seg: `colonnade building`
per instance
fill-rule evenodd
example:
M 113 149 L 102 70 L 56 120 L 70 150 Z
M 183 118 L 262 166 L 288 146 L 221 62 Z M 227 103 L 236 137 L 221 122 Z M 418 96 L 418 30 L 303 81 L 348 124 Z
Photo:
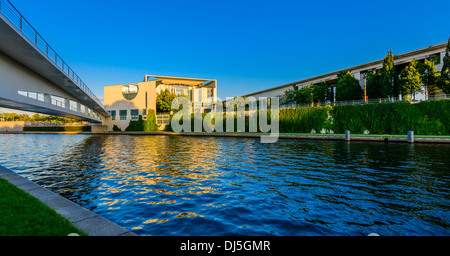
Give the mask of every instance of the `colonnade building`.
M 333 94 L 335 95 L 338 74 L 349 71 L 353 74 L 355 78 L 359 80 L 362 89 L 364 90 L 366 85 L 366 73 L 382 68 L 384 59 L 380 59 L 375 61 L 370 62 L 324 74 L 308 78 L 290 83 L 267 89 L 244 95 L 241 97 L 253 97 L 257 100 L 261 97 L 275 97 L 283 95 L 286 90 L 292 89 L 295 84 L 299 88 L 310 84 L 314 85 L 319 84 L 325 81 L 328 86 L 333 88 Z M 438 72 L 441 71 L 443 64 L 447 42 L 440 43 L 408 52 L 394 55 L 394 63 L 396 74 L 398 74 L 414 59 L 418 61 L 422 60 L 426 58 L 435 60 L 435 66 Z M 415 99 L 424 99 L 425 97 L 424 93 L 417 93 Z

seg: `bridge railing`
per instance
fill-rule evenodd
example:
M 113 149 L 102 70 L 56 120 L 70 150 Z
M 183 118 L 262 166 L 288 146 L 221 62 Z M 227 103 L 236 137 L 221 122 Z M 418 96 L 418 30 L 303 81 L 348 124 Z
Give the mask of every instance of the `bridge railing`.
M 45 40 L 8 0 L 0 0 L 0 13 L 2 14 L 24 35 L 40 50 L 43 55 L 47 56 L 49 60 L 59 67 L 61 71 L 67 75 L 72 81 L 95 101 L 98 105 L 104 108 L 104 105 L 86 85 L 81 79 L 70 67 Z

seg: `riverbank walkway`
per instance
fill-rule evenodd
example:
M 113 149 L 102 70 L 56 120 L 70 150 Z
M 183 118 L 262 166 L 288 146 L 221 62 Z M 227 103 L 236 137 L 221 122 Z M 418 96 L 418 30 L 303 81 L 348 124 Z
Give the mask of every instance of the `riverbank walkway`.
M 347 140 L 345 134 L 328 134 L 294 133 L 281 133 L 277 135 L 279 139 L 317 140 L 355 141 L 374 142 L 384 142 L 405 143 L 409 143 L 407 135 L 372 134 L 352 134 Z M 260 137 L 270 135 L 270 133 L 224 133 L 226 132 L 221 133 L 215 132 L 211 133 L 203 132 L 186 132 L 180 133 L 161 131 L 156 132 L 114 132 L 102 133 L 80 132 L 0 132 L 0 135 L 5 134 L 61 134 L 72 135 L 76 134 L 99 135 L 137 135 L 158 136 L 156 135 L 165 136 L 188 136 L 211 137 L 229 137 L 252 138 L 262 138 Z M 434 135 L 415 135 L 413 142 L 416 143 L 435 143 L 450 144 L 450 136 L 442 135 L 432 136 Z

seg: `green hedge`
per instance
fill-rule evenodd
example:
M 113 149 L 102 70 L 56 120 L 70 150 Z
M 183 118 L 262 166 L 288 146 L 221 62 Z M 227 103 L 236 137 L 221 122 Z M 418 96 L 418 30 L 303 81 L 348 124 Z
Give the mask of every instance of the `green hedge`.
M 59 127 L 24 127 L 23 130 L 24 131 L 45 132 L 90 132 L 91 130 L 91 126 L 63 126 Z
M 319 132 L 323 129 L 328 130 L 332 129 L 332 120 L 330 114 L 331 106 L 327 106 L 323 107 L 309 107 L 290 109 L 281 109 L 279 115 L 279 119 L 280 123 L 279 125 L 281 133 L 309 133 L 313 130 Z
M 406 134 L 410 129 L 419 135 L 450 135 L 450 101 L 446 100 L 437 100 L 412 104 L 405 102 L 378 104 L 335 106 L 331 111 L 334 121 L 333 130 L 337 133 L 342 133 L 346 130 L 350 130 L 353 133 L 361 133 L 366 130 L 374 134 Z
M 280 110 L 279 117 L 280 122 L 279 123 L 280 132 L 285 133 L 310 133 L 313 129 L 319 132 L 323 129 L 327 130 L 331 128 L 331 119 L 329 115 L 331 109 L 330 105 L 325 107 L 298 108 L 294 109 L 284 109 Z M 271 125 L 271 113 L 270 110 L 266 112 L 258 111 L 258 117 L 263 114 L 267 115 L 268 124 Z M 249 127 L 250 119 L 248 115 L 245 115 L 245 131 L 248 132 L 250 131 Z M 194 131 L 194 124 L 195 118 L 193 114 L 191 116 L 191 131 Z M 226 113 L 223 116 L 223 131 L 226 132 Z M 237 131 L 237 117 L 234 115 L 234 131 Z M 166 126 L 166 131 L 172 131 L 170 124 Z M 259 120 L 257 123 L 259 132 Z M 202 119 L 205 115 L 207 114 L 202 114 Z M 183 123 L 181 119 L 179 123 Z M 203 126 L 203 133 L 205 130 Z M 170 119 L 171 122 L 172 115 Z
M 405 102 L 374 104 L 357 105 L 314 107 L 309 107 L 289 109 L 282 109 L 279 113 L 279 127 L 281 133 L 310 133 L 313 129 L 318 133 L 324 130 L 336 133 L 344 133 L 346 129 L 354 133 L 364 133 L 366 130 L 373 134 L 405 134 L 410 130 L 414 131 L 416 135 L 450 135 L 450 100 L 437 100 L 412 104 Z M 191 119 L 191 131 L 194 131 L 194 117 L 192 114 Z M 223 122 L 224 126 L 223 131 L 226 131 L 226 115 L 223 115 Z M 246 132 L 249 132 L 248 121 L 248 116 L 246 116 Z M 237 125 L 237 121 L 235 116 L 234 120 L 235 132 Z M 268 119 L 270 125 L 270 111 L 267 111 Z M 170 124 L 165 129 L 171 131 Z
M 156 116 L 154 110 L 150 109 L 148 110 L 147 119 L 143 121 L 142 115 L 139 115 L 139 119 L 135 121 L 130 121 L 129 126 L 124 130 L 127 131 L 156 131 L 158 130 L 158 126 L 156 123 Z

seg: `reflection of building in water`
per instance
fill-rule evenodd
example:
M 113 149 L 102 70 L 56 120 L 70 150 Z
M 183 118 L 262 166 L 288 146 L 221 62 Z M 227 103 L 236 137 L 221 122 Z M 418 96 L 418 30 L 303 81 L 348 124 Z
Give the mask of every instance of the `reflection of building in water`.
M 216 101 L 217 97 L 217 80 L 205 79 L 187 78 L 146 75 L 143 82 L 108 86 L 104 87 L 104 103 L 106 108 L 111 114 L 111 120 L 107 119 L 108 130 L 112 129 L 113 125 L 116 125 L 123 130 L 128 127 L 130 120 L 138 120 L 140 114 L 145 119 L 149 109 L 156 111 L 156 99 L 158 94 L 166 90 L 174 94 L 187 96 L 191 102 L 191 113 L 193 113 L 193 107 L 195 106 L 201 109 L 202 112 L 210 112 L 215 106 L 206 103 L 209 101 Z M 162 124 L 168 123 L 167 112 L 165 116 L 158 117 L 158 121 Z
M 108 168 L 107 172 L 109 177 L 104 177 L 114 179 L 117 175 L 126 177 L 125 182 L 131 185 L 135 182 L 144 185 L 165 185 L 174 187 L 178 186 L 183 193 L 196 194 L 206 193 L 215 191 L 214 189 L 200 184 L 201 181 L 209 180 L 222 174 L 217 169 L 219 164 L 216 160 L 219 154 L 217 147 L 218 142 L 215 140 L 209 140 L 194 138 L 163 136 L 109 136 L 105 138 L 104 149 L 104 153 L 101 157 L 104 164 L 104 168 Z M 158 187 L 147 187 L 147 190 L 152 190 L 160 193 L 167 194 L 174 193 L 174 191 L 167 191 Z

